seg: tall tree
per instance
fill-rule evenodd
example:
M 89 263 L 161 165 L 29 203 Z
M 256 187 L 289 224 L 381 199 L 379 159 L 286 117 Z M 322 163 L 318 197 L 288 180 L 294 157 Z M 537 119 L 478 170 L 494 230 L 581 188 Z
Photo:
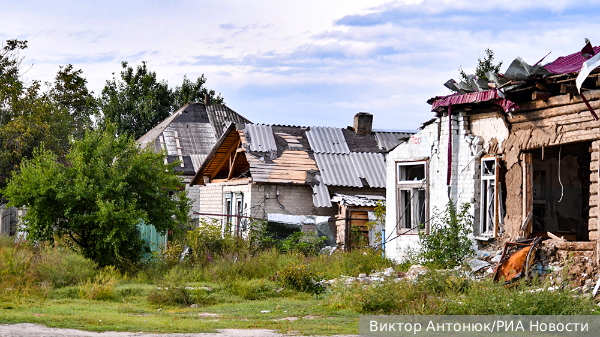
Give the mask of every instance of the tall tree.
M 72 120 L 72 133 L 75 138 L 82 138 L 86 131 L 92 127 L 92 121 L 91 116 L 97 115 L 98 109 L 97 101 L 93 95 L 93 92 L 89 91 L 87 87 L 87 80 L 82 76 L 83 72 L 81 69 L 75 70 L 71 63 L 66 66 L 59 66 L 59 70 L 53 83 L 46 83 L 49 87 L 48 94 L 49 98 L 56 104 L 58 108 L 66 109 Z
M 486 48 L 484 57 L 479 57 L 475 72 L 475 76 L 481 79 L 488 80 L 486 74 L 489 70 L 494 73 L 498 73 L 503 63 L 501 60 L 498 64 L 494 64 L 494 52 L 490 48 Z M 468 74 L 463 70 L 462 65 L 459 69 L 460 79 L 465 82 L 468 81 Z
M 126 62 L 122 62 L 122 70 L 119 79 L 115 78 L 108 80 L 102 92 L 100 101 L 103 117 L 101 125 L 112 123 L 116 124 L 116 132 L 120 135 L 129 135 L 137 139 L 170 115 L 173 111 L 173 102 L 172 93 L 168 86 L 166 81 L 157 81 L 156 73 L 148 70 L 145 61 L 134 69 Z
M 22 59 L 19 54 L 19 51 L 27 48 L 27 40 L 22 41 L 13 39 L 3 43 L 0 53 L 0 127 L 7 120 L 11 120 L 13 113 L 13 106 L 23 94 L 25 86 L 20 77 L 20 71 Z
M 63 165 L 52 151 L 37 149 L 33 159 L 23 161 L 20 172 L 14 172 L 10 182 L 3 192 L 10 199 L 10 204 L 19 207 L 26 206 L 28 211 L 24 218 L 28 235 L 32 240 L 52 241 L 54 235 L 65 236 L 80 248 L 83 254 L 101 266 L 114 265 L 122 270 L 140 261 L 144 252 L 148 252 L 148 246 L 141 237 L 138 225 L 143 222 L 154 225 L 157 231 L 163 234 L 169 231 L 179 232 L 186 222 L 190 204 L 185 192 L 177 192 L 180 188 L 180 180 L 173 168 L 176 163 L 164 164 L 164 153 L 155 153 L 150 150 L 140 150 L 134 139 L 126 136 L 115 136 L 116 131 L 114 125 L 108 125 L 105 131 L 88 131 L 83 139 L 74 141 Z
M 201 76 L 197 78 L 195 82 L 193 82 L 184 75 L 182 85 L 175 87 L 173 92 L 174 96 L 174 100 L 173 105 L 176 110 L 189 102 L 204 102 L 206 94 L 209 97 L 212 104 L 225 104 L 224 100 L 219 92 L 218 96 L 215 91 L 208 89 L 204 86 L 206 82 L 206 78 L 203 73 Z
M 210 90 L 205 87 L 206 78 L 202 74 L 194 83 L 185 76 L 181 86 L 177 86 L 174 90 L 169 89 L 166 80 L 159 81 L 155 72 L 149 70 L 145 61 L 134 69 L 126 62 L 122 62 L 122 70 L 118 79 L 114 77 L 106 83 L 99 101 L 102 114 L 100 121 L 101 126 L 113 122 L 117 127 L 117 133 L 121 135 L 130 135 L 137 139 L 153 128 L 175 111 L 188 102 L 199 101 L 203 102 L 205 95 L 209 96 L 212 104 L 223 104 L 223 99 L 220 94 L 216 95 L 215 90 Z

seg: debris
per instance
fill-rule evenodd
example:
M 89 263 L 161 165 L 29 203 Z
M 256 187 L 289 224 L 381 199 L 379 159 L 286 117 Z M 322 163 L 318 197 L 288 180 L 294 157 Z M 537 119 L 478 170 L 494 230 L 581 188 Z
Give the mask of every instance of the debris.
M 161 312 L 163 310 L 160 308 L 156 311 Z
M 534 259 L 538 244 L 542 238 L 537 237 L 533 239 L 524 240 L 517 242 L 506 242 L 503 251 L 502 256 L 494 274 L 493 280 L 497 282 L 502 278 L 506 284 L 512 283 L 514 281 L 523 277 L 527 280 L 529 277 L 529 272 L 533 264 Z
M 486 267 L 490 266 L 490 263 L 477 259 L 470 259 L 472 260 L 468 260 L 467 263 L 473 272 L 476 272 Z
M 272 311 L 267 310 L 264 310 L 260 311 L 260 313 L 269 313 Z
M 551 232 L 547 232 L 547 234 L 550 238 L 561 241 L 568 241 L 563 238 L 565 237 L 560 237 L 560 238 L 552 233 Z
M 428 270 L 424 267 L 420 265 L 414 265 L 412 266 L 411 266 L 405 277 L 410 280 L 414 280 L 420 276 L 425 274 L 427 271 Z
M 199 306 L 197 304 L 193 304 L 189 307 L 193 308 L 197 308 Z
M 501 255 L 495 255 L 491 260 L 491 262 L 496 263 L 500 262 L 501 258 Z

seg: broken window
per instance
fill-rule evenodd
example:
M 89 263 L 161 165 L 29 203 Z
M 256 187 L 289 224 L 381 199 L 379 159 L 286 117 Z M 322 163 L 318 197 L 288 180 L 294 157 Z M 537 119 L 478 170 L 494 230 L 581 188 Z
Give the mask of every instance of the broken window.
M 497 221 L 498 198 L 497 187 L 497 175 L 498 163 L 496 157 L 484 157 L 481 161 L 481 187 L 480 210 L 480 222 L 479 235 L 484 236 L 492 237 L 496 235 Z
M 224 196 L 224 206 L 225 222 L 223 225 L 223 232 L 232 234 L 238 236 L 245 230 L 246 224 L 245 220 L 239 216 L 243 216 L 244 212 L 243 201 L 243 193 L 239 192 L 227 192 Z
M 427 185 L 426 181 L 427 175 L 427 161 L 419 161 L 417 162 L 403 162 L 397 163 L 397 230 L 398 234 L 418 234 L 419 230 L 427 230 L 426 222 L 428 211 L 428 204 Z

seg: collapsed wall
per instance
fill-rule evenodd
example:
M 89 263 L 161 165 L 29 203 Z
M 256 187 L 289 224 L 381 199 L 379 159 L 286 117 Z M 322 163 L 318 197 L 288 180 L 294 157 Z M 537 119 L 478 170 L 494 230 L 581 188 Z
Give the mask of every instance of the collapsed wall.
M 510 134 L 503 147 L 503 161 L 506 167 L 505 181 L 507 194 L 505 223 L 506 235 L 512 239 L 528 235 L 535 230 L 536 223 L 531 224 L 523 230 L 529 211 L 535 211 L 544 200 L 536 200 L 536 193 L 546 193 L 552 203 L 546 206 L 546 210 L 545 219 L 557 218 L 555 226 L 560 230 L 571 229 L 576 229 L 577 240 L 584 238 L 591 241 L 598 240 L 598 163 L 600 144 L 599 122 L 594 120 L 587 107 L 580 97 L 567 94 L 552 97 L 545 101 L 537 101 L 521 104 L 519 110 L 507 121 L 510 125 Z M 573 199 L 579 197 L 584 204 L 578 217 L 572 215 L 568 218 L 561 215 L 561 206 L 556 201 L 559 192 L 561 198 L 568 192 Z M 563 180 L 552 186 L 560 188 L 560 191 L 542 191 L 544 186 L 540 181 L 540 174 L 536 177 L 536 164 L 539 172 L 543 172 L 548 175 L 545 181 L 552 182 L 559 179 L 573 182 L 566 188 Z M 585 92 L 592 107 L 597 110 L 600 108 L 600 90 Z

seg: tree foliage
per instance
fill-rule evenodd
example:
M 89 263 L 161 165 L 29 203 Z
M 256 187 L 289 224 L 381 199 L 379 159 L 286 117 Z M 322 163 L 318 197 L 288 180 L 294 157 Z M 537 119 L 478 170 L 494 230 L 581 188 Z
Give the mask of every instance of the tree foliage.
M 176 163 L 164 165 L 164 154 L 146 150 L 141 151 L 133 139 L 129 137 L 115 137 L 115 126 L 109 125 L 105 131 L 89 131 L 82 140 L 75 140 L 64 164 L 59 161 L 54 152 L 37 148 L 32 159 L 23 161 L 20 172 L 14 172 L 10 182 L 3 192 L 14 206 L 28 208 L 24 219 L 28 235 L 32 240 L 51 241 L 55 235 L 67 237 L 80 248 L 84 256 L 93 260 L 100 266 L 114 265 L 122 269 L 137 263 L 149 248 L 140 235 L 138 225 L 142 222 L 154 225 L 159 233 L 163 234 L 169 231 L 178 232 L 186 221 L 191 203 L 184 192 L 172 194 L 180 188 L 181 183 L 173 168 Z
M 222 104 L 224 99 L 213 91 L 204 87 L 206 80 L 203 74 L 194 83 L 185 76 L 182 85 L 170 90 L 165 80 L 158 81 L 155 72 L 149 70 L 145 61 L 134 69 L 126 62 L 122 62 L 122 69 L 119 80 L 115 77 L 107 81 L 100 98 L 100 104 L 102 112 L 101 126 L 110 123 L 116 124 L 118 135 L 129 135 L 137 139 L 153 128 L 175 111 L 188 102 L 199 101 L 204 101 L 204 95 L 209 95 L 212 103 Z
M 47 150 L 51 151 L 60 157 L 65 155 L 69 147 L 69 139 L 79 130 L 77 120 L 90 117 L 84 115 L 90 112 L 71 113 L 77 109 L 69 109 L 69 105 L 73 106 L 75 101 L 72 97 L 68 97 L 63 93 L 80 91 L 87 92 L 87 100 L 93 100 L 85 87 L 85 80 L 81 80 L 81 71 L 74 71 L 71 66 L 65 68 L 67 74 L 77 75 L 78 81 L 77 90 L 67 89 L 70 79 L 61 80 L 63 74 L 60 70 L 53 88 L 47 92 L 42 92 L 39 80 L 26 83 L 22 80 L 21 63 L 23 59 L 20 55 L 20 51 L 27 48 L 27 41 L 9 40 L 4 44 L 0 53 L 0 189 L 6 186 L 7 181 L 13 171 L 18 170 L 23 158 L 31 158 L 35 148 L 44 143 Z
M 490 48 L 486 48 L 484 57 L 479 57 L 475 72 L 475 76 L 481 79 L 488 80 L 486 74 L 489 70 L 494 73 L 498 73 L 503 63 L 501 60 L 498 64 L 494 64 L 494 52 Z M 465 82 L 468 81 L 468 74 L 463 70 L 462 66 L 459 67 L 460 79 Z

